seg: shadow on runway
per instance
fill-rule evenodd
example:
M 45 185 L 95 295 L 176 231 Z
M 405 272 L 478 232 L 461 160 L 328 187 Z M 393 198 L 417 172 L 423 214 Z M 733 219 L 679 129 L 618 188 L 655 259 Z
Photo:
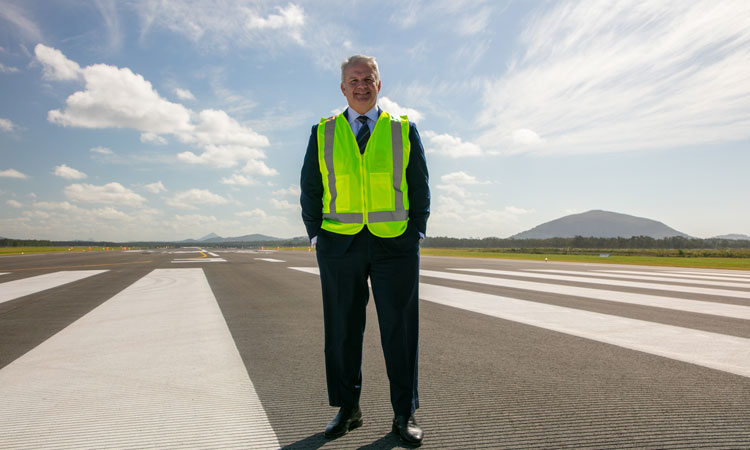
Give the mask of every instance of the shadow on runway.
M 312 450 L 319 449 L 329 443 L 336 442 L 333 440 L 326 439 L 323 432 L 320 432 L 283 447 L 282 450 Z M 384 434 L 384 436 L 369 444 L 357 447 L 358 450 L 390 450 L 398 448 L 414 448 L 403 443 L 397 436 L 391 433 Z

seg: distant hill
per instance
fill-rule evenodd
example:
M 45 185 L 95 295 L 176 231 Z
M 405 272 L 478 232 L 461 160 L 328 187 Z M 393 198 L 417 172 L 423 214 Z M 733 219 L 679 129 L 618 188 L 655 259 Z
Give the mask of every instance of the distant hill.
M 513 235 L 510 239 L 544 239 L 558 237 L 618 237 L 629 238 L 635 236 L 647 236 L 656 239 L 661 239 L 666 237 L 679 236 L 689 238 L 687 234 L 677 231 L 658 221 L 617 213 L 599 210 L 594 210 L 583 213 L 566 216 L 537 226 L 529 230 Z
M 253 242 L 276 241 L 285 240 L 282 238 L 273 237 L 260 234 L 252 234 L 235 237 L 224 238 L 214 233 L 211 233 L 199 239 L 188 239 L 178 242 L 183 243 L 216 243 L 239 242 Z
M 735 240 L 750 240 L 750 235 L 740 234 L 725 234 L 727 235 L 714 236 L 716 237 L 709 238 L 712 239 Z

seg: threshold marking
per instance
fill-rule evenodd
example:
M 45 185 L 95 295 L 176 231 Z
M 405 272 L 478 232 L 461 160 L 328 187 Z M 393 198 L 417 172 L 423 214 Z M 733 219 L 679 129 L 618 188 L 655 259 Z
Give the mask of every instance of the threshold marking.
M 81 270 L 79 271 L 62 271 L 6 282 L 0 284 L 0 303 L 5 302 L 29 295 L 93 276 L 109 270 Z
M 684 271 L 664 271 L 666 272 L 657 273 L 664 276 L 688 278 L 695 279 L 695 276 L 708 279 L 731 281 L 746 281 L 750 282 L 750 275 L 731 274 Z M 597 272 L 628 273 L 640 273 L 640 272 L 624 270 L 597 270 Z
M 530 278 L 588 283 L 589 284 L 602 284 L 606 286 L 615 286 L 667 291 L 720 296 L 750 299 L 750 290 L 746 291 L 741 291 L 721 289 L 659 284 L 655 283 L 615 280 L 596 280 L 589 278 L 577 276 L 549 275 L 534 273 L 524 273 L 512 271 L 485 269 L 473 269 L 449 268 L 448 270 L 489 274 L 495 275 L 514 276 Z
M 480 276 L 457 273 L 423 270 L 419 273 L 423 276 L 459 281 L 464 281 L 489 285 L 586 298 L 591 299 L 662 308 L 688 312 L 744 319 L 750 319 L 750 307 L 746 306 L 703 301 L 627 292 L 593 288 L 515 280 L 502 278 Z
M 682 276 L 678 275 L 663 275 L 645 274 L 634 275 L 615 273 L 610 273 L 607 271 L 583 272 L 563 270 L 545 269 L 526 269 L 526 271 L 533 272 L 538 272 L 580 275 L 584 277 L 596 277 L 615 278 L 637 280 L 643 280 L 664 281 L 676 283 L 685 283 L 698 284 L 708 286 L 716 286 L 733 287 L 750 289 L 750 282 L 746 283 L 731 281 L 713 281 L 700 279 L 686 275 Z
M 173 263 L 205 263 L 222 262 L 226 262 L 226 260 L 222 258 L 213 258 L 204 257 L 200 258 L 178 259 L 170 261 Z
M 280 448 L 277 438 L 271 427 L 202 268 L 182 269 L 156 269 L 0 371 L 0 440 L 5 448 L 44 448 Z
M 750 378 L 750 339 L 627 318 L 500 296 L 435 285 L 420 283 L 420 299 L 554 331 L 714 369 Z M 319 271 L 314 267 L 289 267 L 295 270 L 318 275 Z
M 260 260 L 270 262 L 285 262 L 284 260 L 280 260 L 271 258 L 253 258 L 256 260 Z

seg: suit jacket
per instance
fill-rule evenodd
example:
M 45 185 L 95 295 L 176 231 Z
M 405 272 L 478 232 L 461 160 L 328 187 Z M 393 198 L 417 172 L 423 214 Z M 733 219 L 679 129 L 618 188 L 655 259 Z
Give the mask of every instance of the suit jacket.
M 415 124 L 409 121 L 409 138 L 411 147 L 409 161 L 406 170 L 406 179 L 408 187 L 409 207 L 409 221 L 406 231 L 400 236 L 393 238 L 374 238 L 377 245 L 387 252 L 396 252 L 405 251 L 418 246 L 419 232 L 426 234 L 426 225 L 430 210 L 429 178 L 424 150 Z M 334 233 L 321 229 L 323 219 L 322 212 L 323 182 L 318 159 L 317 130 L 318 125 L 313 125 L 301 173 L 301 200 L 302 216 L 309 239 L 318 236 L 318 251 L 333 254 L 343 254 L 357 235 L 346 235 Z M 347 109 L 344 113 L 348 120 Z M 379 114 L 383 111 L 378 107 Z

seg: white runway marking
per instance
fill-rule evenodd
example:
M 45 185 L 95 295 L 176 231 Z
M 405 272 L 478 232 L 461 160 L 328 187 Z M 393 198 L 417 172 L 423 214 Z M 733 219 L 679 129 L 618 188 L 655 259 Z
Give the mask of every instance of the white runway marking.
M 736 337 L 592 312 L 500 296 L 428 284 L 420 282 L 420 299 L 474 312 L 605 343 L 744 376 L 750 378 L 750 339 Z M 314 267 L 289 267 L 292 269 L 318 275 L 319 271 Z
M 63 271 L 45 274 L 7 282 L 0 284 L 0 303 L 36 293 L 102 273 L 108 270 L 79 270 L 77 271 Z
M 698 277 L 702 278 L 729 281 L 746 281 L 750 282 L 750 274 L 746 275 L 736 274 L 714 273 L 685 271 L 661 271 L 660 275 L 675 277 L 681 277 L 695 279 Z M 639 274 L 643 272 L 624 270 L 597 270 L 597 272 L 627 273 L 632 274 Z
M 156 269 L 0 371 L 0 441 L 5 448 L 279 448 L 278 443 L 202 269 Z
M 600 289 L 524 281 L 435 271 L 422 270 L 420 275 L 431 277 L 513 288 L 593 299 L 669 309 L 697 313 L 744 319 L 750 319 L 750 307 L 744 306 L 660 296 Z
M 226 260 L 222 258 L 209 258 L 205 257 L 207 258 L 199 258 L 181 259 L 177 259 L 172 261 L 172 263 L 205 263 L 222 262 L 226 262 Z
M 211 252 L 207 252 L 210 256 L 215 257 L 219 257 L 219 255 L 215 253 Z
M 664 281 L 676 283 L 680 282 L 694 284 L 709 286 L 715 286 L 732 287 L 750 289 L 750 282 L 746 283 L 731 281 L 720 281 L 704 280 L 686 275 L 682 276 L 678 275 L 662 275 L 649 273 L 627 272 L 631 274 L 623 274 L 613 271 L 599 271 L 585 272 L 564 270 L 544 269 L 527 269 L 524 271 L 565 274 L 572 274 L 577 276 L 588 277 L 616 278 L 633 280 L 656 281 Z
M 260 260 L 270 262 L 285 262 L 284 260 L 280 260 L 271 258 L 255 258 L 255 260 Z
M 706 295 L 731 297 L 747 299 L 750 299 L 750 290 L 744 291 L 686 286 L 682 286 L 630 281 L 612 280 L 593 280 L 590 278 L 575 276 L 552 275 L 523 272 L 486 269 L 473 269 L 451 268 L 449 270 L 511 276 L 534 278 L 541 279 L 589 283 L 590 284 L 601 284 L 607 286 L 615 286 L 676 292 L 690 293 Z

